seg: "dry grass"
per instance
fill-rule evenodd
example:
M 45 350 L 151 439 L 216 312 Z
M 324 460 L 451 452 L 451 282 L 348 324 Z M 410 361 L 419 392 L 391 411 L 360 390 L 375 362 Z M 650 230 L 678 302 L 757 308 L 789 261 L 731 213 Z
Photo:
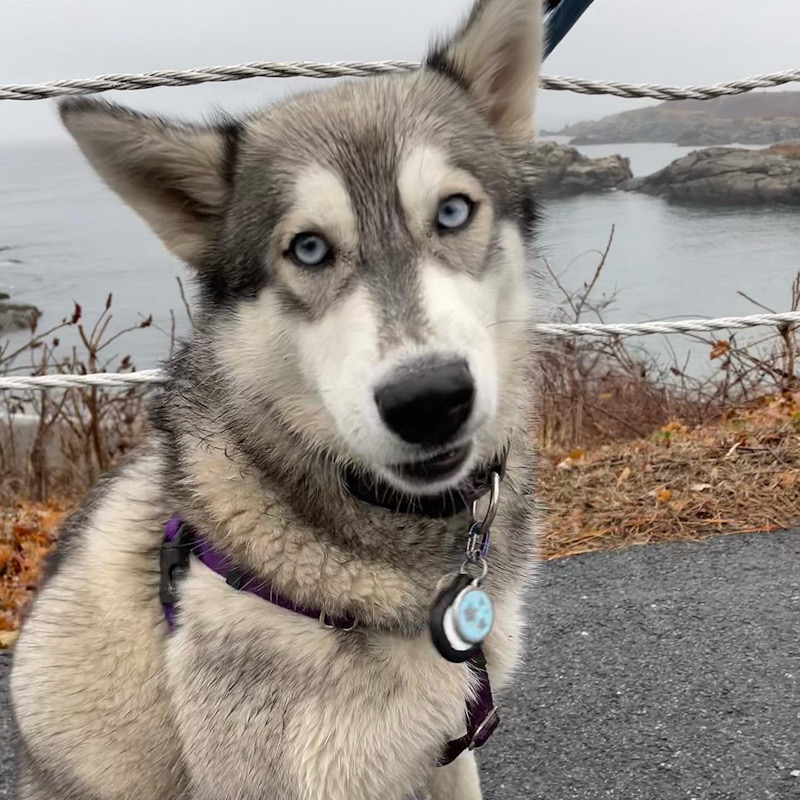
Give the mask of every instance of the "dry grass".
M 545 531 L 541 545 L 543 558 L 551 559 L 600 550 L 648 543 L 699 539 L 715 533 L 766 531 L 790 527 L 800 519 L 800 393 L 776 396 L 725 414 L 721 420 L 690 429 L 678 422 L 671 423 L 644 440 L 603 446 L 592 452 L 577 450 L 562 458 L 544 458 L 539 475 L 539 496 L 545 507 Z
M 64 503 L 51 502 L 46 504 L 20 502 L 0 512 L 0 648 L 11 645 L 16 637 L 16 632 L 22 615 L 38 584 L 43 560 L 55 541 L 56 530 L 68 505 Z
M 676 357 L 657 356 L 648 346 L 654 339 L 611 337 L 543 337 L 540 341 L 541 356 L 537 363 L 539 419 L 538 445 L 545 451 L 565 451 L 576 448 L 590 448 L 645 437 L 677 418 L 692 427 L 720 417 L 726 410 L 745 406 L 763 397 L 799 387 L 797 325 L 786 324 L 773 328 L 761 328 L 759 333 L 728 331 L 689 336 L 699 353 L 708 353 L 710 369 L 699 374 L 690 373 Z M 565 287 L 561 276 L 544 260 L 551 281 L 561 295 L 551 318 L 558 323 L 605 322 L 605 315 L 616 302 L 616 295 L 599 295 L 598 285 L 613 243 L 613 226 L 606 248 L 598 252 L 599 263 L 591 279 L 573 291 Z M 787 288 L 789 310 L 800 310 L 800 273 Z M 751 297 L 738 292 L 760 310 L 774 311 Z

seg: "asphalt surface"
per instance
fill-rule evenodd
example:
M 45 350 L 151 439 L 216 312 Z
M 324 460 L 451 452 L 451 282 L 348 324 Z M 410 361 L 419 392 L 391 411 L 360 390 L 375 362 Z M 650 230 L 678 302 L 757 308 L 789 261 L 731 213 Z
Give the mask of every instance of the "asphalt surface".
M 800 532 L 721 537 L 699 544 L 670 544 L 578 557 L 543 565 L 530 602 L 532 625 L 527 657 L 516 687 L 500 700 L 502 726 L 481 752 L 485 800 L 800 800 Z M 10 798 L 11 734 L 7 711 L 7 655 L 0 657 L 0 798 Z

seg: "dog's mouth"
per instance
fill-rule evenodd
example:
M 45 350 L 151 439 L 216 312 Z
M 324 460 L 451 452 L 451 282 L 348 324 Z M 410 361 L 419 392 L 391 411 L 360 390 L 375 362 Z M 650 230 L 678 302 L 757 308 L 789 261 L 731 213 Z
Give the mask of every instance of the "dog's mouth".
M 436 481 L 437 482 L 449 479 L 457 474 L 469 457 L 472 448 L 472 444 L 468 442 L 440 452 L 423 460 L 394 465 L 389 469 L 403 479 L 412 483 L 419 484 Z

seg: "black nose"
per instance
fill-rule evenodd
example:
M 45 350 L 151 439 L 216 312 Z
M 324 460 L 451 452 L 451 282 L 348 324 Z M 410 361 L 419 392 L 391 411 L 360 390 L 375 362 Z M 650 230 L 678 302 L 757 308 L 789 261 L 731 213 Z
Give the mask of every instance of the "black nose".
M 467 364 L 463 361 L 435 365 L 394 380 L 376 391 L 375 399 L 382 419 L 391 430 L 408 443 L 431 446 L 444 444 L 454 436 L 470 416 L 474 397 L 474 383 Z

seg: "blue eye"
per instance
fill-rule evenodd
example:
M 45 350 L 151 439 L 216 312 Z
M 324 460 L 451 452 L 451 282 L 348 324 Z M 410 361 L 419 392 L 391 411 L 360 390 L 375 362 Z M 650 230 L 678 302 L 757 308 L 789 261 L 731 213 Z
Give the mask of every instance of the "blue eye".
M 314 233 L 304 232 L 295 236 L 289 247 L 288 254 L 298 263 L 303 266 L 312 267 L 319 266 L 329 261 L 332 256 L 332 249 L 323 237 Z
M 475 204 L 470 199 L 463 195 L 452 195 L 441 202 L 438 210 L 437 219 L 437 224 L 440 229 L 450 231 L 454 231 L 462 228 L 470 221 Z

